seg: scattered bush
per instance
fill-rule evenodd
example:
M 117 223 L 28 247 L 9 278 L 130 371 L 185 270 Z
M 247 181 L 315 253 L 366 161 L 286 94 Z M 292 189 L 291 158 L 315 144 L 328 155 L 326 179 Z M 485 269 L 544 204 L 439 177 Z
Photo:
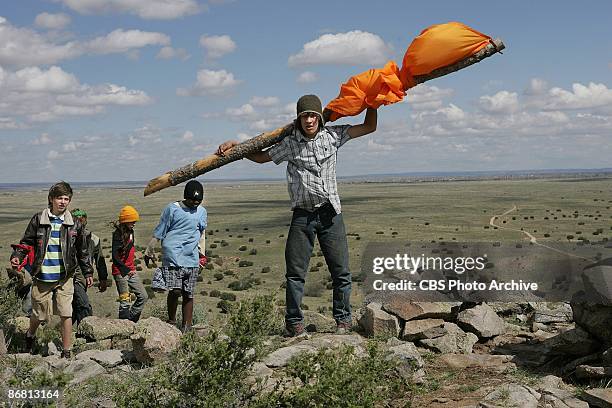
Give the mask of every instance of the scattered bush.
M 215 280 L 219 281 L 223 279 L 224 278 L 224 274 L 219 272 L 217 273 L 215 273 L 214 276 Z
M 261 273 L 269 273 L 271 270 L 272 269 L 268 266 L 266 266 L 262 268 Z
M 237 291 L 247 290 L 251 288 L 255 285 L 257 285 L 261 284 L 261 280 L 259 278 L 255 278 L 250 276 L 249 277 L 245 277 L 239 280 L 232 282 L 228 285 L 228 288 L 232 290 Z
M 253 248 L 249 253 L 249 255 L 257 255 L 257 251 L 258 252 L 256 248 Z
M 215 289 L 212 289 L 210 293 L 210 297 L 218 297 L 216 298 L 220 297 L 221 293 L 219 290 Z
M 238 266 L 241 267 L 248 267 L 253 266 L 253 261 L 241 260 Z
M 231 301 L 235 301 L 236 299 L 236 295 L 232 293 L 226 292 L 222 292 L 220 298 L 223 300 Z

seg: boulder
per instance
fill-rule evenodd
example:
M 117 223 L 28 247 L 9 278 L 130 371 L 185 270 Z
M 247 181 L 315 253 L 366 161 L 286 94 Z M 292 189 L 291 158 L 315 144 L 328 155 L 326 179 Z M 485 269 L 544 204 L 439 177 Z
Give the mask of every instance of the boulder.
M 542 396 L 538 392 L 527 386 L 511 383 L 509 384 L 504 384 L 494 391 L 490 393 L 482 400 L 478 406 L 483 408 L 506 407 L 537 408 L 539 400 Z
M 11 350 L 17 350 L 21 348 L 25 345 L 25 337 L 27 332 L 29 328 L 29 318 L 24 316 L 20 316 L 9 320 L 7 330 L 5 334 L 7 342 L 8 342 L 7 347 Z
M 296 356 L 305 353 L 315 353 L 317 350 L 313 345 L 300 343 L 295 345 L 280 348 L 274 351 L 265 357 L 262 362 L 268 367 L 273 368 L 282 367 L 286 366 L 289 361 Z
M 580 365 L 576 367 L 575 374 L 577 379 L 597 379 L 612 378 L 612 367 L 591 366 L 587 365 Z
M 146 319 L 141 320 L 135 325 L 134 332 L 131 336 L 133 350 L 137 360 L 142 363 L 147 364 L 153 364 L 163 358 L 180 344 L 181 334 L 179 329 L 155 317 L 151 317 Z
M 364 342 L 364 338 L 356 334 L 337 335 L 327 334 L 319 336 L 280 348 L 267 355 L 262 361 L 266 366 L 272 368 L 283 367 L 288 363 L 290 359 L 302 353 L 314 353 L 322 349 L 332 349 L 347 345 L 354 346 L 356 355 L 361 355 L 364 350 L 362 346 Z
M 112 368 L 118 366 L 124 362 L 123 354 L 125 354 L 120 350 L 89 350 L 81 353 L 77 354 L 75 358 L 79 360 L 89 359 L 94 361 L 106 368 Z
M 586 390 L 581 396 L 581 398 L 589 403 L 591 407 L 604 408 L 612 408 L 612 388 L 598 388 Z
M 592 336 L 580 327 L 576 327 L 542 341 L 543 346 L 549 349 L 551 354 L 567 355 L 572 356 L 582 356 L 590 354 L 599 349 L 599 344 Z
M 459 353 L 468 354 L 472 352 L 473 345 L 478 341 L 478 337 L 472 333 L 467 333 L 460 329 L 456 324 L 447 322 L 443 324 L 447 332 L 445 335 L 436 338 L 419 340 L 419 344 L 420 344 L 427 348 L 440 353 Z
M 439 337 L 447 333 L 444 327 L 444 320 L 440 319 L 423 319 L 421 320 L 415 320 L 407 321 L 402 332 L 401 338 L 408 341 L 413 341 L 422 339 Z
M 571 304 L 575 323 L 581 327 L 602 343 L 606 347 L 612 347 L 612 306 L 596 304 L 590 304 L 585 301 L 572 301 Z
M 457 316 L 457 324 L 464 330 L 474 333 L 480 338 L 490 338 L 504 333 L 505 329 L 505 323 L 495 312 L 492 308 L 485 303 L 483 303 L 462 311 Z
M 554 408 L 589 408 L 589 404 L 586 402 L 576 398 L 575 393 L 554 387 L 552 388 L 546 388 L 539 390 L 541 394 L 540 402 L 540 406 Z
M 396 316 L 405 321 L 416 319 L 434 318 L 445 319 L 451 318 L 451 309 L 457 303 L 443 302 L 416 302 L 410 301 L 399 295 L 395 295 L 385 300 L 382 307 L 383 310 Z
M 573 320 L 573 315 L 571 307 L 569 303 L 549 302 L 530 302 L 529 305 L 534 309 L 529 315 L 530 322 L 544 324 L 570 322 Z
M 85 381 L 90 378 L 101 375 L 106 372 L 105 368 L 101 365 L 94 361 L 89 359 L 84 359 L 80 360 L 72 360 L 64 370 L 64 372 L 72 375 L 72 380 L 68 383 L 72 385 Z
M 394 316 L 384 311 L 381 304 L 373 302 L 369 304 L 365 307 L 365 311 L 359 323 L 360 325 L 368 336 L 387 336 L 389 335 L 397 337 L 399 334 L 400 329 L 398 319 Z
M 399 361 L 398 371 L 405 378 L 412 378 L 413 374 L 424 367 L 425 364 L 423 359 L 414 344 L 410 342 L 406 342 L 402 344 L 391 347 L 387 350 L 391 353 L 387 356 L 388 361 L 392 359 Z
M 135 323 L 126 319 L 114 319 L 95 316 L 88 316 L 81 321 L 78 327 L 78 335 L 86 338 L 92 341 L 96 341 L 113 338 L 113 337 L 124 338 L 129 338 L 134 331 Z

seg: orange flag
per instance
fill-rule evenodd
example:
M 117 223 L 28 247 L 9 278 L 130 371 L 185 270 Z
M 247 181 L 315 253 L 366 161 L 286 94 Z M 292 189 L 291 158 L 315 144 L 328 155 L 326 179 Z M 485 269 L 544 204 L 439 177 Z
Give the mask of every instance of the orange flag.
M 352 77 L 341 86 L 340 94 L 325 107 L 332 111 L 330 122 L 345 116 L 356 116 L 368 107 L 377 109 L 382 105 L 389 105 L 403 100 L 407 90 L 416 85 L 414 77 L 428 74 L 437 69 L 453 64 L 474 54 L 490 43 L 492 38 L 456 21 L 443 24 L 434 25 L 422 31 L 419 36 L 412 41 L 404 56 L 401 70 L 394 61 L 389 61 L 382 69 L 371 69 Z

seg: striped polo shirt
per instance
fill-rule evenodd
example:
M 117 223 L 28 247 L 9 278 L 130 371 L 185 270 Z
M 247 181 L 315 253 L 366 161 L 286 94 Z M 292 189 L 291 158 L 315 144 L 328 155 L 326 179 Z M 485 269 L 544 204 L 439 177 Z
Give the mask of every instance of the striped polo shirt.
M 58 282 L 65 273 L 60 240 L 60 232 L 63 221 L 63 217 L 56 217 L 49 212 L 49 217 L 51 225 L 51 230 L 44 258 L 42 263 L 41 272 L 37 279 L 46 282 Z

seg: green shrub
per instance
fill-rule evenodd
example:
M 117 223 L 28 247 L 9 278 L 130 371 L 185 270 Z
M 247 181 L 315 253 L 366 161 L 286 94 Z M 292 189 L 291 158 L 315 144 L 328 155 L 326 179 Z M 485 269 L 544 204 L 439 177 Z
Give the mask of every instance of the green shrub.
M 215 280 L 219 281 L 223 279 L 224 278 L 224 274 L 219 272 L 217 273 L 215 273 L 214 276 Z
M 247 277 L 244 277 L 239 280 L 230 283 L 228 286 L 229 289 L 237 291 L 247 290 L 251 288 L 255 285 L 257 285 L 261 284 L 261 280 L 259 278 L 255 278 L 251 276 Z
M 356 358 L 353 347 L 345 346 L 338 350 L 322 350 L 315 354 L 304 353 L 291 360 L 287 366 L 286 373 L 295 386 L 282 389 L 278 388 L 268 393 L 262 393 L 251 406 L 256 407 L 372 407 L 388 406 L 392 404 L 399 406 L 410 406 L 410 400 L 415 389 L 395 371 L 396 363 L 386 360 L 383 352 L 376 343 L 372 342 L 368 344 L 368 353 L 366 357 Z
M 221 292 L 220 298 L 223 300 L 231 301 L 235 301 L 236 299 L 236 295 L 232 293 L 227 292 L 223 292 L 222 294 Z
M 248 267 L 253 266 L 253 261 L 241 260 L 238 266 L 241 267 Z

